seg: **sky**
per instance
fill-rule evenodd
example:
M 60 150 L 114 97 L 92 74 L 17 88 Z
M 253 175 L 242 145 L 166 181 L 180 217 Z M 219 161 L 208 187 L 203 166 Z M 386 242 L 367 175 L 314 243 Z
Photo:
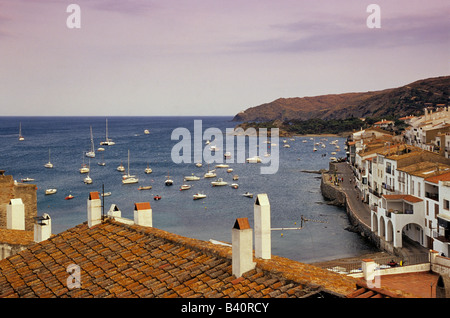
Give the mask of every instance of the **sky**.
M 133 0 L 127 1 L 99 0 L 0 0 L 0 116 L 232 116 L 243 110 L 280 98 L 312 96 L 328 94 L 371 91 L 402 86 L 420 79 L 450 74 L 450 1 L 446 0 L 338 0 Z M 366 10 L 370 4 L 378 4 L 380 28 L 368 28 L 367 19 L 375 12 Z M 66 10 L 70 4 L 79 5 L 79 20 L 72 20 L 74 11 Z M 68 28 L 68 21 L 79 21 L 80 28 Z

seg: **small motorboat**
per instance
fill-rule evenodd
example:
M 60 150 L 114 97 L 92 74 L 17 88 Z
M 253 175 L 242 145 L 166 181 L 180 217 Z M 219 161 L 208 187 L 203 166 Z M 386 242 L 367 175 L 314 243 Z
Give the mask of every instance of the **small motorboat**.
M 212 178 L 217 176 L 215 172 L 215 170 L 210 170 L 204 174 L 204 178 Z
M 221 178 L 219 178 L 215 181 L 212 181 L 211 184 L 213 186 L 224 186 L 228 184 L 229 183 L 225 181 Z
M 229 173 L 233 172 L 233 169 L 232 168 L 228 168 L 227 171 L 227 173 Z
M 64 198 L 66 199 L 64 200 L 69 200 L 74 198 L 75 197 L 71 194 L 70 194 Z
M 191 185 L 183 184 L 182 186 L 181 184 L 180 191 L 185 190 L 187 190 L 191 188 Z
M 237 189 L 238 189 L 239 185 L 236 183 L 232 183 L 231 186 L 232 188 Z
M 155 201 L 160 200 L 161 200 L 161 196 L 160 195 L 156 195 L 155 197 L 154 195 L 154 200 L 157 200 Z
M 185 176 L 184 179 L 186 181 L 196 181 L 200 180 L 200 177 L 196 176 L 193 174 L 190 176 Z
M 246 160 L 247 163 L 261 163 L 262 161 L 260 157 L 256 156 L 248 158 Z
M 238 175 L 234 175 L 233 178 L 234 181 L 239 180 L 239 176 Z
M 219 164 L 214 167 L 216 168 L 227 168 L 230 166 L 226 164 Z
M 106 193 L 102 193 L 101 196 L 104 197 L 112 195 L 111 194 L 111 192 L 104 192 Z
M 253 198 L 253 194 L 248 192 L 246 192 L 242 195 L 249 198 Z
M 50 188 L 45 190 L 45 194 L 48 195 L 54 194 L 58 191 L 57 190 L 56 188 Z
M 197 164 L 196 162 L 196 167 L 202 167 L 202 163 L 198 162 Z
M 30 182 L 35 180 L 35 179 L 27 177 L 28 178 L 22 178 L 21 181 L 24 182 Z
M 202 193 L 197 193 L 193 195 L 193 200 L 196 200 L 206 198 L 206 195 Z
M 152 188 L 151 184 L 150 186 L 139 186 L 138 190 L 148 190 L 152 189 Z

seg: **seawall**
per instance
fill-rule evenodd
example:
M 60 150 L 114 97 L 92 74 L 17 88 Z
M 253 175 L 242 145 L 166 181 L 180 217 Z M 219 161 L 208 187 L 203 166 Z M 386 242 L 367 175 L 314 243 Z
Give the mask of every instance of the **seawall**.
M 350 201 L 348 200 L 347 193 L 340 188 L 328 180 L 335 175 L 332 168 L 330 171 L 322 173 L 321 184 L 320 186 L 321 192 L 325 200 L 330 201 L 329 204 L 339 206 L 344 208 L 351 224 L 350 230 L 357 233 L 366 238 L 378 248 L 381 248 L 380 243 L 379 237 L 372 232 L 369 224 L 364 223 L 358 215 L 357 211 L 352 207 Z

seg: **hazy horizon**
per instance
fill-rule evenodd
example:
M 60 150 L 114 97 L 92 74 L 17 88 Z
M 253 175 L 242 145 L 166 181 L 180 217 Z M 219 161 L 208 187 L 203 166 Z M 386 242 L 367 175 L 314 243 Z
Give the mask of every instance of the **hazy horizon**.
M 379 1 L 381 28 L 369 28 L 365 20 L 372 14 L 366 10 L 369 4 L 356 0 L 314 2 L 302 0 L 241 0 L 233 3 L 214 0 L 179 0 L 155 1 L 133 0 L 118 2 L 110 0 L 45 0 L 37 2 L 29 0 L 0 0 L 0 94 L 1 116 L 233 116 L 240 111 L 281 98 L 314 96 L 355 92 L 375 91 L 403 86 L 418 80 L 450 74 L 450 23 L 448 17 L 450 6 L 447 0 L 421 1 L 417 0 Z M 65 12 L 72 2 L 80 7 L 80 28 L 69 28 L 67 22 L 72 12 Z

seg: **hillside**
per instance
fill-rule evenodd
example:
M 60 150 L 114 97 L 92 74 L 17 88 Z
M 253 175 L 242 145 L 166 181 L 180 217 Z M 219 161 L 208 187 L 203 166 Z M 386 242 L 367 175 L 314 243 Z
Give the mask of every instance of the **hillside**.
M 449 102 L 450 75 L 420 80 L 401 87 L 376 91 L 353 93 L 333 94 L 309 97 L 280 98 L 272 102 L 249 108 L 234 117 L 233 121 L 249 122 L 278 120 L 282 121 L 296 119 L 305 120 L 314 118 L 327 119 L 343 119 L 353 117 L 386 117 L 391 116 L 400 117 L 412 114 L 422 114 L 425 103 L 442 104 Z

